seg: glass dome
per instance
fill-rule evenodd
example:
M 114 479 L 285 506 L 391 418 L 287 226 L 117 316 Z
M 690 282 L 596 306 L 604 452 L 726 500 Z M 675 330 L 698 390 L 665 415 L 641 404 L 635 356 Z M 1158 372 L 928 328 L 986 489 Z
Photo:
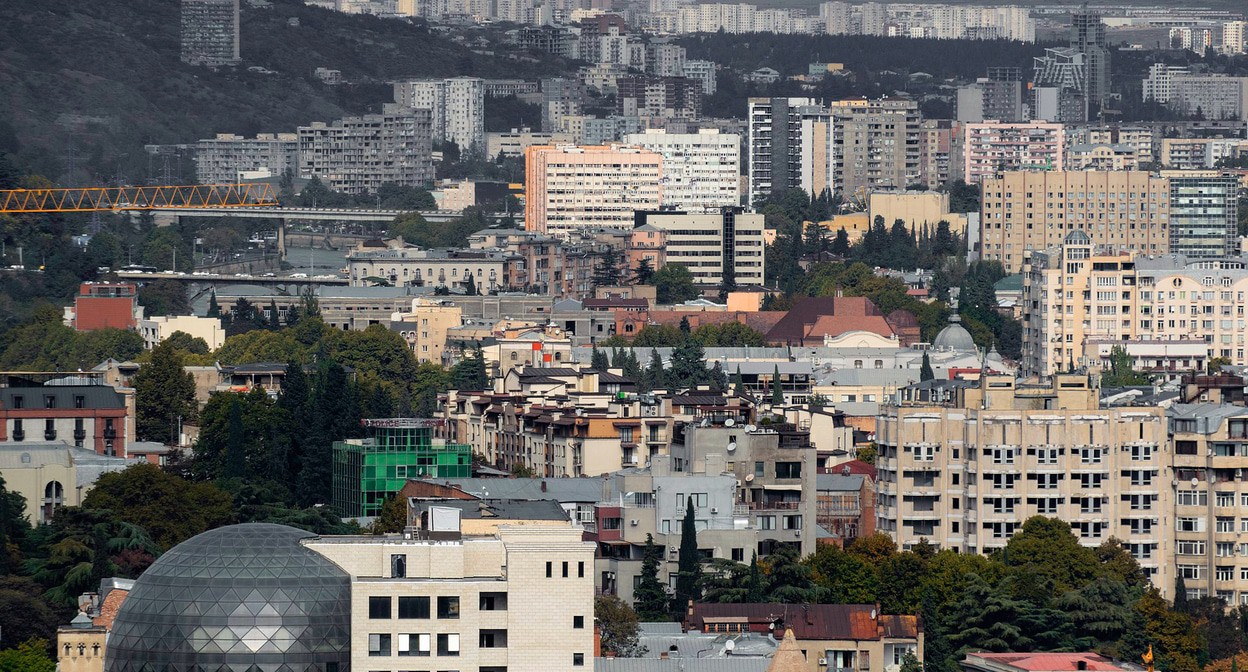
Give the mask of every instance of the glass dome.
M 348 672 L 350 656 L 350 585 L 348 575 L 332 562 L 299 544 L 312 533 L 276 524 L 243 524 L 207 531 L 172 548 L 140 576 L 119 611 L 109 637 L 105 669 L 109 672 Z

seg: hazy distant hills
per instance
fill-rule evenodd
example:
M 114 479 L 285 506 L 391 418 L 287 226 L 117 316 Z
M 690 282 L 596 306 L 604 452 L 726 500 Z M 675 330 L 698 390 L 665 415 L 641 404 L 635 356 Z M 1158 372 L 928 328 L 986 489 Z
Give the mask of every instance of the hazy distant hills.
M 111 178 L 137 184 L 147 177 L 151 165 L 143 144 L 186 143 L 220 132 L 241 133 L 292 131 L 298 124 L 375 110 L 391 97 L 386 79 L 408 76 L 445 76 L 465 74 L 493 77 L 532 77 L 560 70 L 560 63 L 548 57 L 513 59 L 482 54 L 407 22 L 346 15 L 304 6 L 299 0 L 274 0 L 268 9 L 253 9 L 243 2 L 241 47 L 243 67 L 215 72 L 179 62 L 179 3 L 174 0 L 6 0 L 0 3 L 0 151 L 15 151 L 20 162 L 65 184 Z M 350 85 L 328 86 L 313 78 L 315 67 L 339 68 Z M 276 74 L 247 71 L 248 66 L 262 68 Z M 78 168 L 76 176 L 66 174 L 71 164 Z M 9 147 L 15 135 L 19 147 Z

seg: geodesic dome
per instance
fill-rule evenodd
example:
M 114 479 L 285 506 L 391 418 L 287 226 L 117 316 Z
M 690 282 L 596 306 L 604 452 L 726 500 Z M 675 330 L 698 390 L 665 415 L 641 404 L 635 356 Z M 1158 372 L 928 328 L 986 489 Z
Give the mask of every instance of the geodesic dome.
M 156 561 L 138 579 L 118 612 L 108 641 L 105 670 L 113 672 L 348 672 L 350 657 L 350 577 L 335 564 L 300 544 L 301 539 L 315 535 L 302 530 L 276 524 L 242 524 L 208 531 L 179 544 Z

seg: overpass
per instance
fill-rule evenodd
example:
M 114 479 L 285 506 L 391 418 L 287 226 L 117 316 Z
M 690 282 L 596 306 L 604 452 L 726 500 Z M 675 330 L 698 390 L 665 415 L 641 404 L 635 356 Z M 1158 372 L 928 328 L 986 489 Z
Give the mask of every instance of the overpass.
M 333 275 L 320 275 L 299 277 L 290 275 L 278 276 L 274 274 L 258 275 L 241 273 L 235 274 L 228 274 L 201 272 L 190 273 L 176 272 L 148 272 L 120 271 L 115 274 L 118 278 L 135 281 L 173 280 L 193 284 L 215 285 L 220 284 L 290 285 L 337 285 L 344 286 L 350 283 L 348 279 Z
M 154 213 L 158 216 L 189 217 L 214 217 L 229 216 L 243 218 L 251 218 L 308 221 L 351 222 L 382 222 L 387 223 L 412 211 L 398 210 L 309 208 L 299 207 L 230 207 L 228 208 L 162 208 Z M 460 217 L 461 213 L 450 210 L 429 210 L 417 212 L 430 222 L 448 222 Z

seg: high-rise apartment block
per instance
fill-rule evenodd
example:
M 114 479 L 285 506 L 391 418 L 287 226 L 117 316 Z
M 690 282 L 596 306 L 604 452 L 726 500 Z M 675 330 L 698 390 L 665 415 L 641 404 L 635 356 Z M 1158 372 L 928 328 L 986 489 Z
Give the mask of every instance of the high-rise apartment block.
M 1045 50 L 1045 55 L 1033 59 L 1032 118 L 1039 120 L 1067 123 L 1087 122 L 1089 101 L 1089 69 L 1086 54 L 1073 48 L 1050 48 Z
M 662 158 L 659 154 L 639 148 L 618 145 L 600 146 L 562 146 L 531 146 L 526 151 L 526 229 L 563 236 L 579 229 L 596 228 L 631 229 L 633 224 L 633 212 L 640 210 L 658 210 L 662 203 Z
M 748 195 L 751 205 L 774 193 L 801 186 L 802 160 L 802 122 L 804 114 L 818 114 L 823 109 L 815 100 L 808 98 L 751 98 L 748 102 L 748 140 L 749 144 Z
M 701 86 L 703 95 L 713 95 L 717 90 L 717 74 L 715 62 L 703 60 L 686 60 L 683 65 L 682 76 L 697 81 Z
M 1011 171 L 983 181 L 981 204 L 981 258 L 1000 262 L 1008 272 L 1016 272 L 1023 267 L 1025 253 L 1030 250 L 1044 250 L 1061 244 L 1071 231 L 1084 231 L 1095 244 L 1148 254 L 1163 254 L 1170 250 L 1172 211 L 1169 180 L 1142 172 L 1083 171 L 1078 172 Z
M 624 143 L 659 154 L 662 158 L 662 205 L 676 209 L 693 212 L 716 211 L 723 207 L 734 207 L 740 205 L 740 135 L 721 133 L 716 129 L 703 129 L 697 133 L 675 134 L 658 129 L 625 136 Z
M 1174 76 L 1173 81 L 1173 91 L 1168 105 L 1175 111 L 1185 115 L 1200 115 L 1202 119 L 1219 120 L 1248 120 L 1248 77 L 1233 77 L 1222 75 L 1202 75 L 1189 74 Z
M 967 553 L 987 553 L 1003 547 L 1029 517 L 1040 515 L 1065 520 L 1082 545 L 1096 547 L 1112 538 L 1120 540 L 1162 592 L 1174 585 L 1168 545 L 1171 498 L 1168 446 L 1164 411 L 1158 407 L 1101 408 L 1094 380 L 1087 375 L 1056 375 L 1050 385 L 1023 386 L 1011 375 L 983 375 L 977 383 L 902 388 L 899 405 L 883 406 L 878 421 L 878 529 L 892 536 L 905 549 L 927 540 L 939 547 Z
M 1027 121 L 1023 95 L 1023 85 L 1021 71 L 1017 68 L 989 68 L 989 76 L 978 79 L 975 83 L 959 88 L 957 96 L 957 120 L 963 122 L 980 122 L 988 120 L 1011 122 Z
M 240 0 L 181 0 L 181 61 L 193 65 L 217 66 L 237 64 L 240 60 Z
M 1069 46 L 1083 54 L 1087 75 L 1086 96 L 1090 105 L 1099 110 L 1103 100 L 1110 92 L 1111 57 L 1106 34 L 1106 26 L 1097 12 L 1084 9 L 1072 13 L 1072 25 Z
M 1232 255 L 1239 249 L 1237 210 L 1240 178 L 1213 171 L 1188 171 L 1180 172 L 1162 171 L 1169 178 L 1170 196 L 1170 252 L 1192 258 L 1218 258 Z
M 694 283 L 705 288 L 763 287 L 765 275 L 764 234 L 764 219 L 762 214 L 742 212 L 740 208 L 725 208 L 720 212 L 699 214 L 695 213 L 642 212 L 637 214 L 638 228 L 651 227 L 660 231 L 665 243 L 664 250 L 665 263 L 685 266 L 691 273 Z
M 1222 33 L 1222 40 L 1221 44 L 1223 53 L 1229 55 L 1244 54 L 1248 45 L 1248 21 L 1230 21 L 1223 24 Z
M 562 117 L 581 115 L 585 94 L 584 86 L 577 79 L 557 78 L 550 78 L 541 80 L 542 109 L 541 130 L 545 132 L 553 132 L 560 131 Z
M 298 145 L 298 135 L 294 133 L 260 134 L 251 139 L 231 134 L 217 134 L 215 138 L 200 140 L 196 145 L 195 163 L 197 180 L 201 184 L 233 183 L 252 175 L 261 177 L 280 176 L 288 172 L 293 174 L 297 169 Z
M 1064 164 L 1065 138 L 1065 128 L 1063 124 L 1038 121 L 1022 123 L 1007 123 L 995 122 L 969 123 L 964 125 L 963 159 L 964 163 L 963 174 L 967 183 L 979 183 L 1008 171 L 1033 170 L 1060 170 Z
M 384 114 L 347 117 L 329 124 L 318 122 L 298 129 L 299 145 L 299 176 L 304 179 L 319 178 L 329 189 L 354 194 L 375 192 L 382 184 L 391 183 L 407 186 L 422 186 L 434 180 L 431 151 L 430 114 L 428 110 L 388 109 Z
M 1168 104 L 1171 100 L 1174 90 L 1174 82 L 1176 78 L 1189 75 L 1190 71 L 1186 66 L 1175 66 L 1163 63 L 1155 63 L 1149 67 L 1149 73 L 1142 83 L 1142 96 L 1144 101 L 1153 100 L 1159 103 Z
M 458 77 L 442 80 L 417 80 L 397 82 L 393 85 L 395 103 L 409 108 L 430 110 L 431 118 L 432 141 L 436 143 L 451 141 L 457 144 L 463 155 L 479 155 L 484 152 L 484 81 L 473 77 Z
M 846 195 L 885 189 L 904 189 L 921 181 L 920 158 L 920 129 L 921 115 L 915 100 L 835 100 L 829 107 L 833 121 L 833 140 L 836 170 L 834 187 Z
M 698 81 L 683 77 L 665 77 L 641 75 L 629 75 L 616 77 L 616 113 L 620 116 L 674 119 L 696 119 L 700 116 L 702 103 L 702 85 Z

